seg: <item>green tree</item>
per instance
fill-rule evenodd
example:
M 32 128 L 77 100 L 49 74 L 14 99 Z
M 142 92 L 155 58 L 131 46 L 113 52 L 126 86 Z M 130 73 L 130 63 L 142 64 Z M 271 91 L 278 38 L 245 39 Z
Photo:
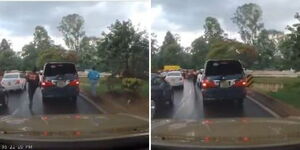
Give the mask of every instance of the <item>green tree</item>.
M 208 17 L 205 19 L 205 23 L 204 27 L 205 31 L 204 32 L 204 36 L 207 40 L 211 41 L 214 40 L 218 40 L 222 39 L 222 37 L 224 32 L 219 23 L 217 19 L 212 17 Z
M 22 61 L 23 63 L 22 68 L 26 70 L 32 69 L 35 65 L 36 67 L 36 61 L 39 55 L 37 54 L 39 54 L 38 50 L 35 46 L 33 42 L 29 42 L 31 43 L 24 45 L 22 49 L 21 56 L 23 57 L 23 61 Z
M 256 40 L 260 32 L 263 28 L 264 24 L 262 22 L 262 10 L 260 6 L 256 4 L 252 3 L 248 3 L 238 7 L 235 13 L 234 12 L 234 16 L 232 19 L 233 23 L 235 23 L 238 27 L 240 31 L 239 32 L 243 41 L 248 44 L 253 45 L 254 40 Z
M 285 68 L 293 68 L 297 70 L 298 72 L 300 69 L 300 35 L 300 23 L 296 23 L 291 26 L 287 26 L 287 30 L 288 29 L 290 33 L 287 34 L 284 39 L 280 44 L 280 50 L 284 60 L 285 60 L 284 63 Z M 299 13 L 296 13 L 294 17 L 300 22 L 300 17 Z
M 64 16 L 61 21 L 58 27 L 58 30 L 63 34 L 65 43 L 71 50 L 75 50 L 79 55 L 81 50 L 80 48 L 81 42 L 84 37 L 85 37 L 84 24 L 84 18 L 77 14 L 69 14 L 71 15 Z
M 273 30 L 267 30 L 265 29 L 261 31 L 257 39 L 254 43 L 258 53 L 258 63 L 256 68 L 261 69 L 269 68 L 270 69 L 275 69 L 277 65 L 277 64 L 274 63 L 275 59 L 278 59 L 278 57 L 275 57 L 279 55 L 278 44 L 280 39 L 284 34 L 284 33 L 279 31 Z
M 70 62 L 77 63 L 78 59 L 76 53 L 77 52 L 72 51 L 68 51 L 63 48 L 64 47 L 58 46 L 53 46 L 48 49 L 43 51 L 40 53 L 38 58 L 37 59 L 37 65 L 38 67 L 42 67 L 46 62 L 55 61 L 59 62 L 61 61 L 66 62 L 64 61 Z
M 53 42 L 48 34 L 47 30 L 42 26 L 36 26 L 33 35 L 33 41 L 28 44 L 24 45 L 22 49 L 21 55 L 23 58 L 23 69 L 29 70 L 28 69 L 32 70 L 31 69 L 35 66 L 38 66 L 38 65 L 37 62 L 41 52 L 49 49 L 53 46 L 54 46 Z M 43 66 L 39 66 L 40 67 L 42 67 Z
M 1 43 L 0 44 L 0 72 L 2 72 L 6 70 L 17 70 L 21 69 L 20 64 L 21 66 L 21 60 L 19 56 L 11 49 L 11 45 L 6 39 L 2 39 Z
M 207 55 L 207 58 L 210 59 L 233 59 L 240 60 L 243 64 L 247 68 L 252 66 L 257 60 L 257 55 L 256 51 L 254 47 L 247 44 L 242 43 L 232 40 L 229 40 L 225 41 L 220 41 L 216 42 L 212 45 L 211 49 Z
M 11 45 L 12 44 L 8 43 L 9 42 L 5 39 L 2 39 L 0 46 L 0 51 L 9 50 Z
M 87 36 L 82 39 L 80 47 L 81 47 L 81 51 L 79 63 L 80 66 L 79 67 L 83 69 L 91 68 L 93 66 L 98 65 L 100 64 L 97 64 L 99 57 L 97 55 L 97 48 L 98 44 L 101 40 L 99 38 L 95 37 L 87 37 Z
M 160 53 L 159 51 L 160 59 L 161 59 L 160 62 L 159 66 L 161 67 L 164 65 L 182 65 L 182 59 L 183 50 L 179 43 L 178 42 L 178 38 L 177 38 L 169 31 L 167 32 L 162 45 L 160 48 Z
M 209 51 L 209 47 L 208 40 L 204 37 L 202 36 L 196 39 L 192 42 L 192 47 L 191 51 L 192 57 L 193 67 L 196 68 L 200 69 L 203 68 L 204 64 L 206 60 L 206 57 Z
M 148 66 L 148 51 L 149 50 L 148 45 L 148 40 L 147 35 L 145 31 L 138 31 L 132 24 L 131 20 L 126 21 L 122 21 L 116 20 L 116 22 L 112 24 L 109 28 L 109 33 L 103 33 L 103 37 L 102 41 L 98 45 L 98 53 L 100 60 L 99 62 L 105 65 L 106 69 L 112 71 L 113 74 L 117 74 L 122 73 L 125 77 L 133 76 L 137 76 L 138 72 L 134 69 L 134 65 Z M 147 67 L 143 67 L 137 71 L 142 72 L 148 71 Z
M 35 29 L 35 31 L 33 35 L 34 37 L 33 43 L 38 50 L 40 51 L 48 49 L 52 44 L 53 46 L 53 42 L 48 34 L 47 30 L 42 26 L 36 26 Z

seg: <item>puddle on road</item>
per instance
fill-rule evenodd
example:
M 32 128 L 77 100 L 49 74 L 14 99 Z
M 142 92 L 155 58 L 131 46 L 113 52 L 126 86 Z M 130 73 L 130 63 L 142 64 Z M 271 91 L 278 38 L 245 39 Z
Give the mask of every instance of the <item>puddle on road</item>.
M 282 84 L 276 84 L 278 83 L 274 84 L 258 83 L 254 83 L 253 86 L 253 88 L 258 89 L 265 90 L 263 91 L 270 92 L 276 92 L 284 87 L 284 85 Z

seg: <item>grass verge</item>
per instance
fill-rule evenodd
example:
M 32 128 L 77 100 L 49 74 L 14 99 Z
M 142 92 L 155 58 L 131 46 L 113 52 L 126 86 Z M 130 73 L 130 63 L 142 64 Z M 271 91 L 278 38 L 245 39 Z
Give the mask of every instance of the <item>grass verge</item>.
M 254 83 L 274 84 L 283 84 L 283 88 L 278 90 L 279 91 L 275 92 L 266 91 L 263 89 L 255 89 L 262 92 L 273 97 L 282 101 L 288 104 L 292 105 L 297 108 L 300 109 L 300 103 L 299 99 L 300 95 L 300 78 L 285 78 L 281 77 L 283 78 L 254 78 Z
M 98 95 L 101 96 L 101 95 L 109 92 L 122 94 L 122 93 L 126 92 L 122 89 L 122 83 L 121 79 L 116 79 L 113 81 L 109 81 L 104 78 L 101 78 L 99 85 L 96 90 Z M 147 80 L 143 80 L 141 88 L 138 89 L 137 94 L 143 98 L 148 99 L 149 91 L 149 84 Z M 85 91 L 91 91 L 90 83 L 89 82 L 87 78 L 80 78 L 80 88 L 84 90 Z M 109 85 L 111 86 L 106 86 Z

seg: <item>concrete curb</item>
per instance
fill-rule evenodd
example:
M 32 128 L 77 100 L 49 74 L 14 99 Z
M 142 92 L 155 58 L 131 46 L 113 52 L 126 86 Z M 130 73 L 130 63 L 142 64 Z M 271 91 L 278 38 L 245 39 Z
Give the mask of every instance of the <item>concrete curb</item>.
M 250 97 L 257 102 L 264 106 L 269 110 L 270 110 L 281 117 L 299 116 L 300 116 L 300 110 L 294 107 L 279 100 L 267 95 L 260 92 L 252 89 L 247 89 L 248 97 Z M 270 113 L 273 115 L 275 114 Z
M 80 93 L 79 96 L 84 99 L 99 110 L 101 112 L 105 114 L 107 114 L 107 110 L 106 112 L 102 107 L 97 104 L 92 100 L 86 96 L 82 93 Z

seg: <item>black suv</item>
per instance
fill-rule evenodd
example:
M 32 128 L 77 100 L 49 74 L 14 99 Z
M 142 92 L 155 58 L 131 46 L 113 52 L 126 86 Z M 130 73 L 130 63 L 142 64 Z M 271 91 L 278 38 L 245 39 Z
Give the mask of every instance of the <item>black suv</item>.
M 155 105 L 160 104 L 164 104 L 168 103 L 170 105 L 174 104 L 173 103 L 173 91 L 171 86 L 160 76 L 156 74 L 152 73 L 151 76 L 151 101 L 152 99 L 155 103 Z
M 204 103 L 208 101 L 215 100 L 235 100 L 240 104 L 242 104 L 244 99 L 246 95 L 246 83 L 245 74 L 243 68 L 241 64 L 238 60 L 209 60 L 205 63 L 205 67 L 201 82 L 201 89 L 203 97 L 203 101 Z
M 44 67 L 41 84 L 41 89 L 42 93 L 43 101 L 45 101 L 50 98 L 71 98 L 75 102 L 79 93 L 79 79 L 78 74 L 76 70 L 75 64 L 66 62 L 51 62 L 45 64 Z

